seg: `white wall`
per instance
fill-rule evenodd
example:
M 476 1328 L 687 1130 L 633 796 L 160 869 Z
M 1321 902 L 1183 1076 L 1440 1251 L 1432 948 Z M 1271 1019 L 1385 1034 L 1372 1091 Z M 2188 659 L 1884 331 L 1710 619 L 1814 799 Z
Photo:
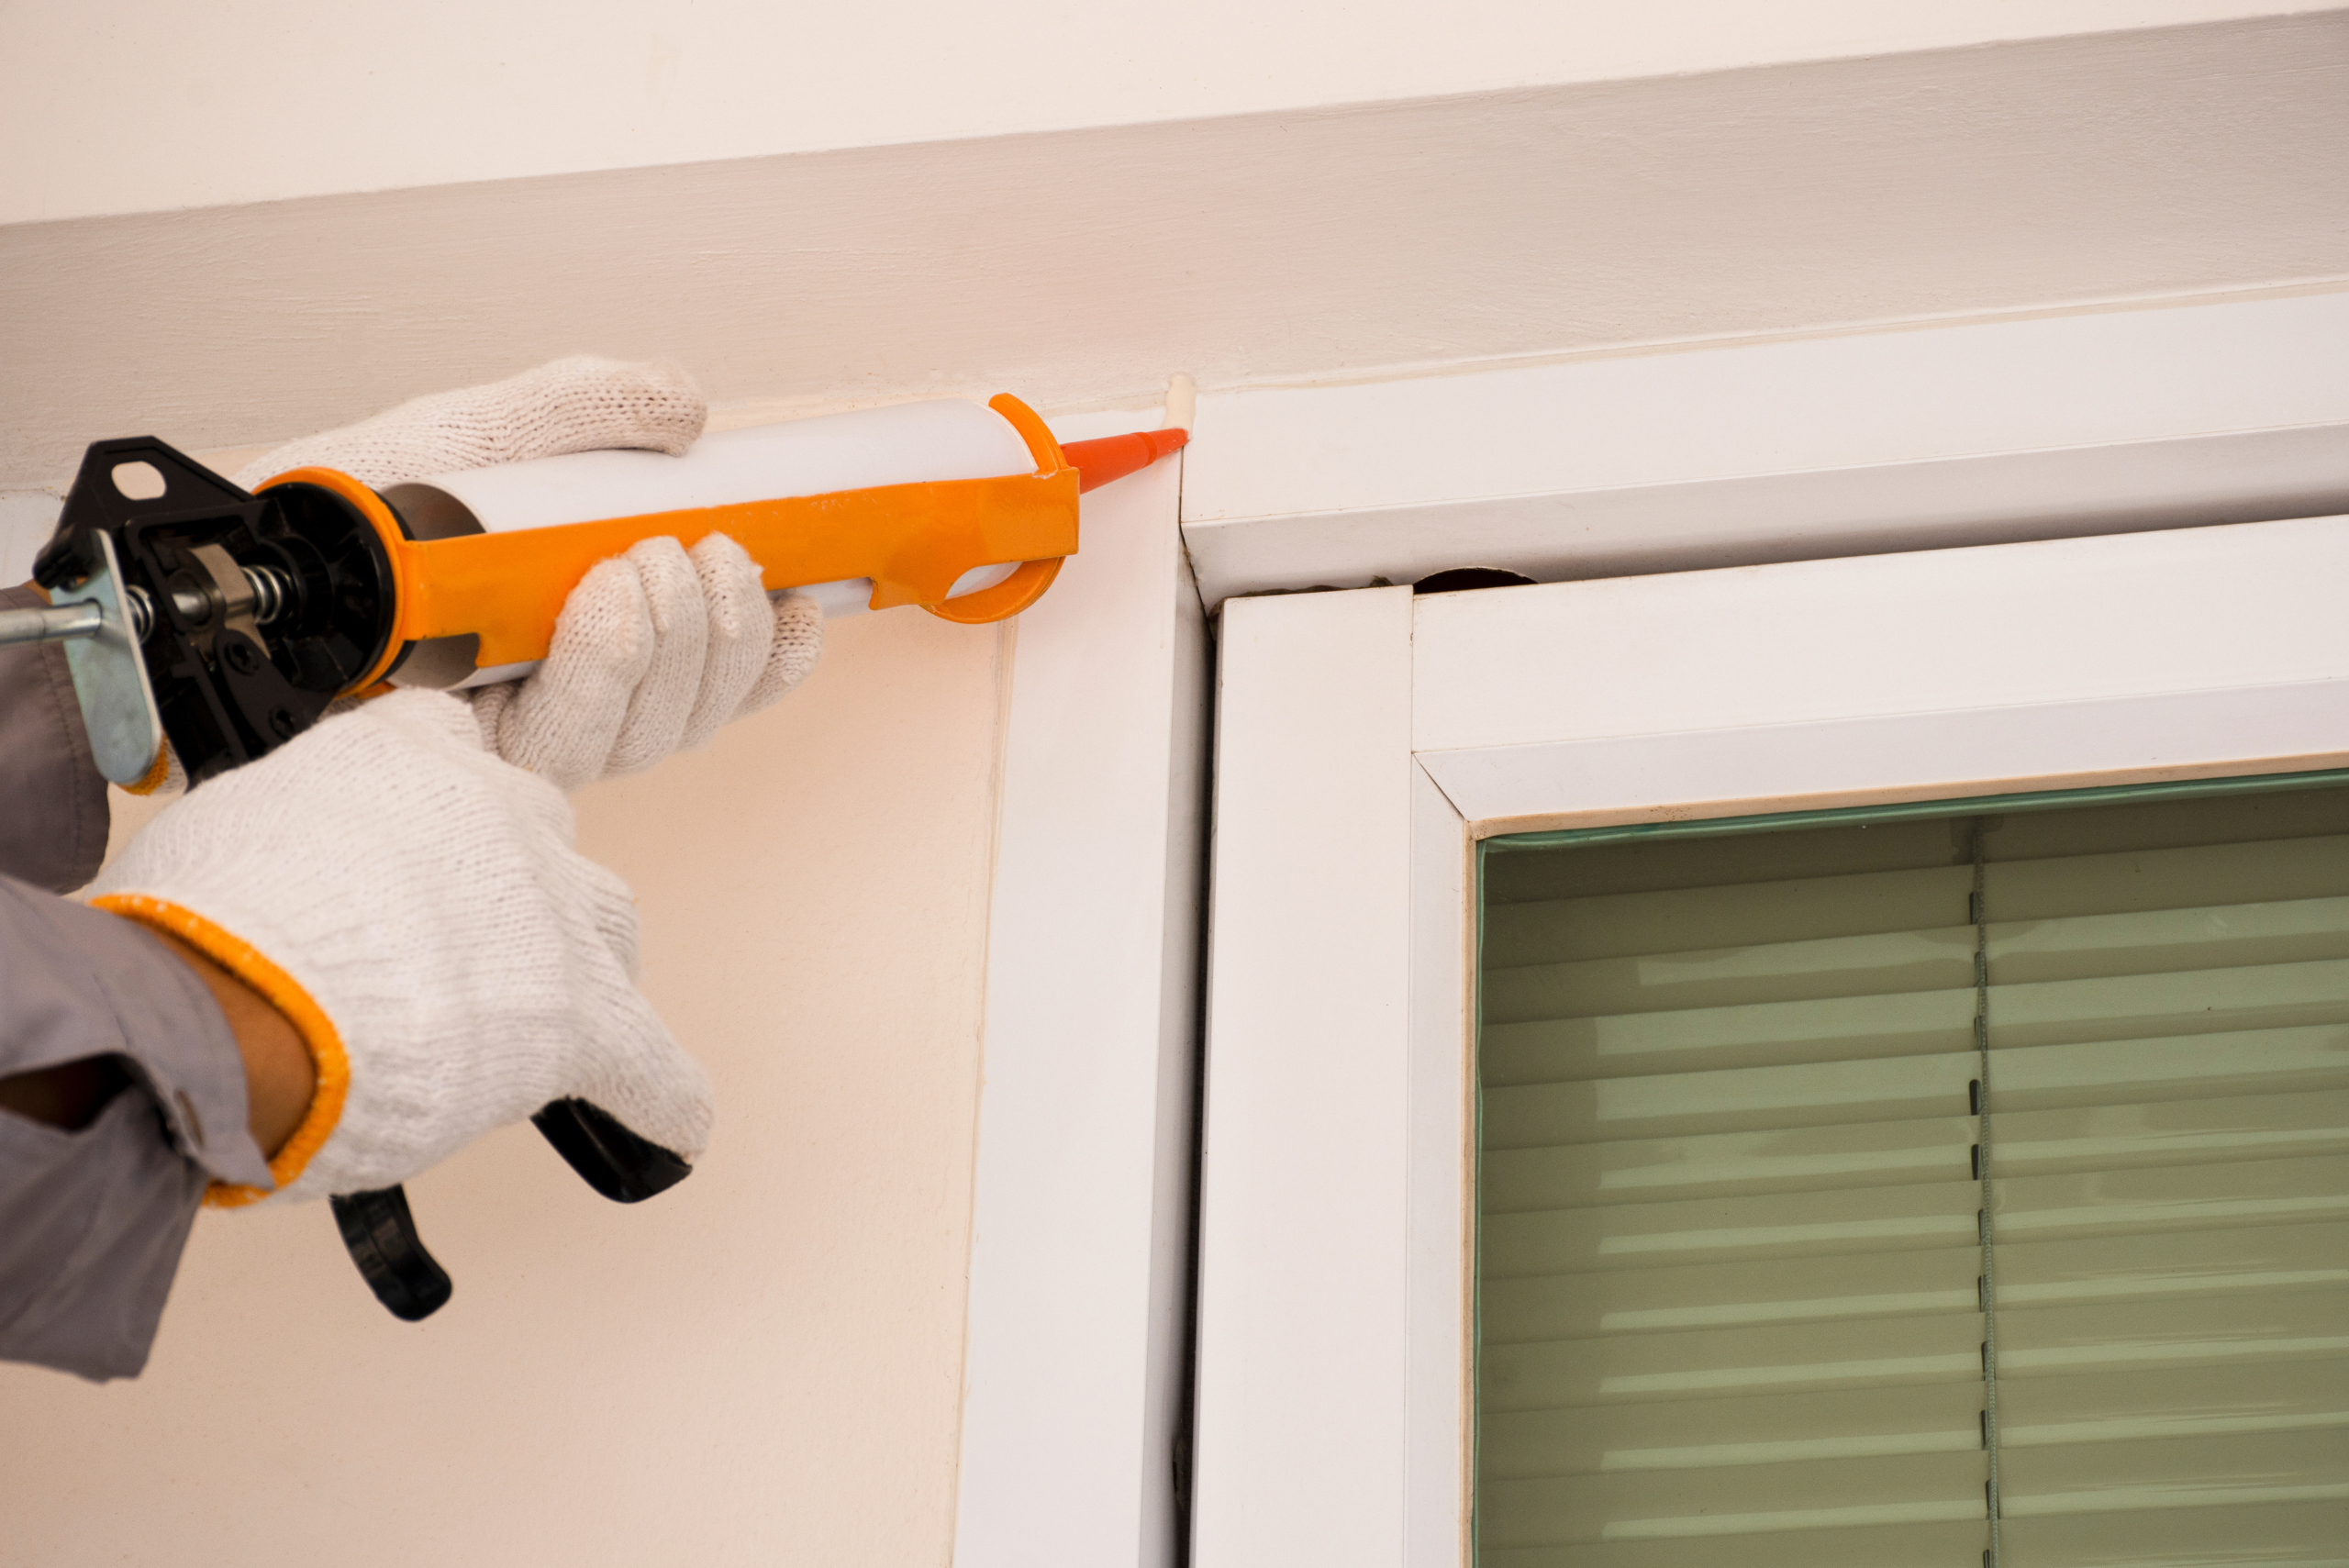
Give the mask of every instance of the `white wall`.
M 1183 118 L 1572 82 L 1589 82 L 2313 10 L 2269 0 L 1803 0 L 1763 6 L 1745 0 L 1494 0 L 1461 6 L 1397 0 L 1271 6 L 1253 0 L 1079 5 L 1059 0 L 817 6 L 737 0 L 650 7 L 626 0 L 418 0 L 397 6 L 248 0 L 230 10 L 154 0 L 30 0 L 0 11 L 0 224 L 477 180 Z
M 581 795 L 582 849 L 626 875 L 640 901 L 646 988 L 679 1038 L 712 1069 L 720 1096 L 717 1140 L 691 1180 L 646 1206 L 621 1208 L 593 1195 L 528 1127 L 498 1133 L 408 1185 L 424 1234 L 457 1282 L 453 1303 L 421 1327 L 396 1323 L 367 1295 L 322 1204 L 203 1215 L 144 1377 L 102 1388 L 21 1365 L 0 1368 L 0 1562 L 55 1568 L 137 1562 L 201 1568 L 397 1568 L 440 1563 L 941 1564 L 951 1552 L 998 719 L 1008 635 L 905 610 L 838 624 L 816 675 L 781 706 L 728 730 L 709 751 Z

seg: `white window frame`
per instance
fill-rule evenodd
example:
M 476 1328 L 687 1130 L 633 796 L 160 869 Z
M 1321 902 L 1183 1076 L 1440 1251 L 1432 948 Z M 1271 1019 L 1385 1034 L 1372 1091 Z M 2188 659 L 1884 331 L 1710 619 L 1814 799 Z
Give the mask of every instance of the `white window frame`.
M 1205 1568 L 1275 1562 L 1455 1563 L 1464 1548 L 1462 1336 L 1469 845 L 1489 832 L 1675 815 L 1732 813 L 2337 762 L 2322 596 L 2302 573 L 2289 620 L 2310 634 L 2288 658 L 2099 680 L 2093 639 L 2074 638 L 2071 682 L 1999 687 L 1978 660 L 1942 659 L 1944 684 L 1778 702 L 1754 661 L 1704 653 L 1777 639 L 1778 624 L 1720 620 L 1656 654 L 1654 595 L 1706 593 L 1705 578 L 1629 575 L 1809 560 L 1830 604 L 1867 606 L 1898 571 L 1861 556 L 2043 539 L 2021 579 L 1949 597 L 2065 613 L 2074 596 L 2142 606 L 2132 634 L 2159 646 L 2199 612 L 2193 598 L 2124 595 L 2095 549 L 2116 533 L 2349 511 L 2349 293 L 2303 295 L 1544 364 L 1387 382 L 1204 394 L 1183 462 L 1087 497 L 1085 549 L 1016 633 L 990 942 L 956 1562 L 1174 1562 L 1174 1451 L 1185 1398 L 1191 1056 L 1197 1039 L 1208 626 L 1221 610 L 1211 1022 L 1192 1561 Z M 1594 673 L 1557 692 L 1614 695 L 1614 707 L 1475 704 L 1477 661 L 1501 658 Z M 1470 563 L 1508 568 L 1552 585 L 1424 598 L 1361 585 Z M 1275 1142 L 1301 1117 L 1341 1141 L 1346 1163 L 1318 1169 Z M 1340 1347 L 1387 1381 L 1339 1392 L 1322 1375 Z M 1290 895 L 1305 885 L 1349 888 L 1343 930 Z M 1283 1229 L 1279 1197 L 1329 1196 L 1325 1226 Z M 1944 649 L 1914 607 L 1876 617 L 1882 633 Z M 1154 422 L 1131 410 L 1054 424 L 1069 439 Z M 1572 605 L 1508 631 L 1502 606 Z M 2179 731 L 2217 737 L 2208 756 L 2161 750 Z M 1360 1403 L 1343 1421 L 1302 1417 L 1320 1396 Z
M 1401 587 L 1239 600 L 1223 606 L 1208 1022 L 1195 1562 L 1214 1568 L 1330 1561 L 1430 1568 L 1465 1562 L 1468 1518 L 1468 1209 L 1473 1193 L 1473 845 L 1494 833 L 2338 767 L 2349 762 L 2349 644 L 2332 604 L 2349 575 L 2349 517 L 1417 596 Z

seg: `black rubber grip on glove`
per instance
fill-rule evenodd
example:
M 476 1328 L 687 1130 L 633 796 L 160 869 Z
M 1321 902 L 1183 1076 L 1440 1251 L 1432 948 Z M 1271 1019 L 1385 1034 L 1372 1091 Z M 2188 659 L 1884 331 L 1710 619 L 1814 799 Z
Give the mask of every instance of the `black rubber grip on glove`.
M 366 1283 L 387 1309 L 404 1321 L 421 1321 L 448 1302 L 454 1289 L 451 1278 L 424 1246 L 401 1186 L 332 1197 L 332 1207 L 345 1244 Z M 600 1195 L 616 1202 L 637 1203 L 675 1185 L 691 1172 L 689 1163 L 670 1151 L 640 1137 L 599 1107 L 576 1097 L 551 1102 L 532 1117 L 533 1124 L 583 1179 Z

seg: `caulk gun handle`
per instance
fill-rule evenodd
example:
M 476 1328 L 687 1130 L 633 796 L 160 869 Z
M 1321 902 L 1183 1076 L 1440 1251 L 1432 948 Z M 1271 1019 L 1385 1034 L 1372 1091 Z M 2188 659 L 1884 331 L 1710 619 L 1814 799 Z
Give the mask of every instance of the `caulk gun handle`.
M 573 1096 L 551 1102 L 532 1117 L 533 1125 L 586 1183 L 607 1200 L 634 1204 L 668 1189 L 690 1174 L 691 1165 L 675 1153 L 640 1137 L 598 1106 Z
M 419 1321 L 449 1301 L 453 1283 L 423 1244 L 401 1186 L 393 1187 L 332 1197 L 332 1207 L 346 1245 L 365 1281 L 386 1308 L 405 1321 Z M 640 1137 L 598 1107 L 577 1097 L 552 1102 L 533 1116 L 532 1123 L 591 1187 L 613 1202 L 635 1203 L 672 1187 L 690 1173 L 691 1165 L 673 1152 Z
M 437 1311 L 452 1295 L 452 1282 L 422 1244 L 402 1187 L 398 1186 L 330 1197 L 331 1207 L 345 1245 L 366 1283 L 387 1309 L 404 1321 L 417 1322 Z

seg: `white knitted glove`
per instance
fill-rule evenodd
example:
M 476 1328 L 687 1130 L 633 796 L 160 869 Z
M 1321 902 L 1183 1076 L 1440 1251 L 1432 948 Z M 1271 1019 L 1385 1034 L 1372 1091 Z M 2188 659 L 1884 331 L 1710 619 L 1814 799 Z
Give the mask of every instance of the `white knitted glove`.
M 646 449 L 681 456 L 699 438 L 707 417 L 707 403 L 693 383 L 677 368 L 577 356 L 555 361 L 500 382 L 414 398 L 363 421 L 289 442 L 239 471 L 232 482 L 244 488 L 303 465 L 334 468 L 377 490 L 436 474 L 587 450 L 617 448 Z
M 485 740 L 508 761 L 543 774 L 568 791 L 607 775 L 640 771 L 677 750 L 704 746 L 724 724 L 769 706 L 807 676 L 821 651 L 821 609 L 798 594 L 770 604 L 748 553 L 724 536 L 709 536 L 689 556 L 674 539 L 648 539 L 593 569 L 565 601 L 545 663 L 526 679 L 473 693 Z M 239 472 L 235 482 L 246 487 L 300 465 L 334 467 L 375 488 L 481 466 L 607 448 L 640 448 L 681 455 L 699 436 L 707 412 L 700 393 L 674 368 L 574 356 L 489 385 L 419 397 L 358 424 L 292 442 Z
M 575 853 L 571 807 L 554 786 L 487 753 L 467 705 L 445 693 L 406 690 L 331 718 L 265 758 L 209 782 L 163 810 L 103 872 L 88 892 L 93 904 L 184 938 L 267 996 L 302 1034 L 318 1071 L 310 1113 L 271 1164 L 280 1188 L 300 1197 L 384 1188 L 414 1175 L 486 1131 L 569 1095 L 589 1100 L 651 1141 L 687 1157 L 706 1147 L 713 1111 L 710 1085 L 637 991 L 637 925 L 629 891 L 617 876 Z
M 520 682 L 482 687 L 473 696 L 484 740 L 507 760 L 547 777 L 565 790 L 649 767 L 673 752 L 703 747 L 723 725 L 773 704 L 807 676 L 821 651 L 822 612 L 812 599 L 795 594 L 769 605 L 756 562 L 729 537 L 712 533 L 688 552 L 672 537 L 647 539 L 594 567 L 566 599 L 542 667 Z

